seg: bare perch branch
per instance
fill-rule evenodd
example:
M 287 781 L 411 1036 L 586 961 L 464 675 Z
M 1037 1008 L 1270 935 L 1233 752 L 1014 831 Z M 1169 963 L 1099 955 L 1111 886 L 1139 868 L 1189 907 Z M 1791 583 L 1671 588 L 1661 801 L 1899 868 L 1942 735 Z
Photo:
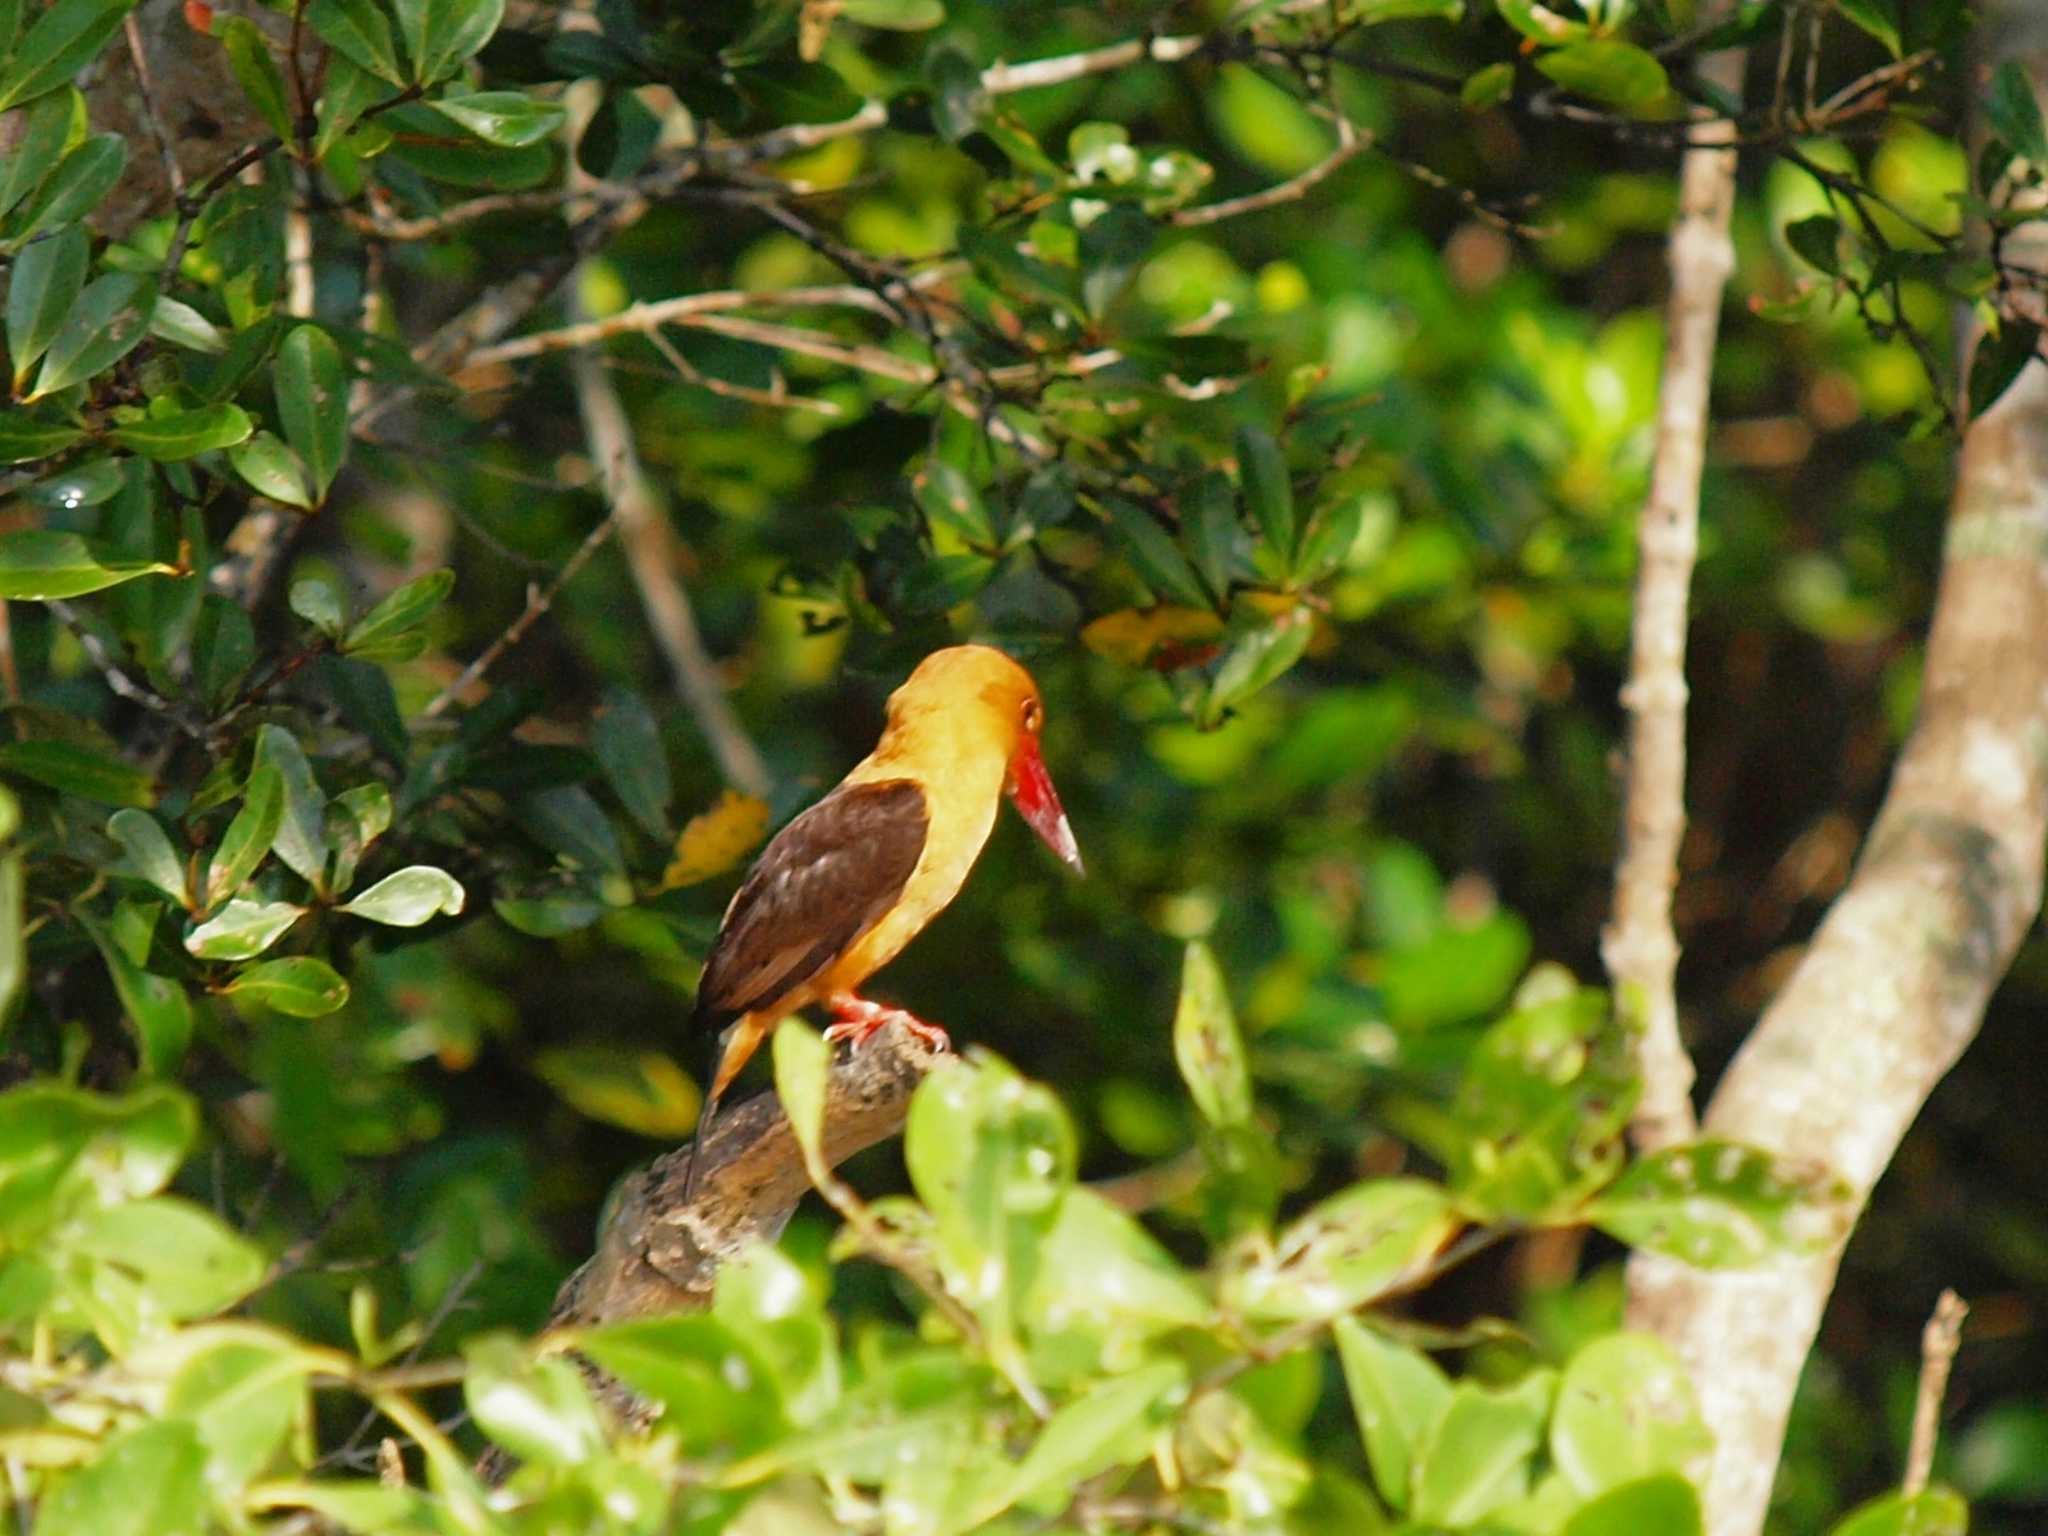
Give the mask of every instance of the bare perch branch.
M 1683 155 L 1680 206 L 1670 237 L 1666 351 L 1660 392 L 1651 487 L 1640 518 L 1629 679 L 1620 695 L 1629 717 L 1622 855 L 1617 866 L 1613 917 L 1603 936 L 1603 958 L 1624 1007 L 1641 1011 L 1643 1096 L 1632 1124 L 1637 1145 L 1650 1150 L 1689 1139 L 1697 1127 L 1690 1095 L 1694 1071 L 1680 1036 L 1675 983 L 1679 946 L 1672 920 L 1672 901 L 1685 822 L 1686 647 L 1691 576 L 1696 558 L 1711 379 L 1724 288 L 1735 263 L 1730 233 L 1736 164 L 1733 147 L 1695 147 Z M 1733 50 L 1707 59 L 1701 69 L 1723 92 L 1740 93 L 1744 54 Z M 1700 135 L 1732 145 L 1733 121 L 1718 118 L 1700 125 Z
M 1901 1490 L 1911 1496 L 1924 1491 L 1930 1479 L 1938 1435 L 1940 1414 L 1952 1365 L 1959 1348 L 1962 1326 L 1969 1308 L 1953 1289 L 1943 1290 L 1924 1329 L 1922 1339 L 1922 1361 L 1908 1453 Z
M 706 1146 L 695 1199 L 685 1204 L 682 1193 L 690 1147 L 674 1149 L 625 1182 L 593 1255 L 562 1287 L 551 1316 L 553 1324 L 584 1326 L 665 1311 L 698 1309 L 707 1303 L 719 1267 L 753 1241 L 774 1238 L 811 1185 L 797 1141 L 772 1091 L 753 1098 L 722 1115 Z M 913 1091 L 943 1055 L 909 1031 L 891 1024 L 832 1068 L 824 1117 L 824 1157 L 832 1167 L 901 1131 Z

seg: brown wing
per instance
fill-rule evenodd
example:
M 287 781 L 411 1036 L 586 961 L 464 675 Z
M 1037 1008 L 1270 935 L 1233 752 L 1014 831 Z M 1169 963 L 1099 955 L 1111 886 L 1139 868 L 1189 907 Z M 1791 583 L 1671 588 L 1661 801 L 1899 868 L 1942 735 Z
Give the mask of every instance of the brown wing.
M 843 785 L 794 819 L 770 842 L 729 906 L 705 967 L 697 998 L 697 1018 L 717 1021 L 771 1005 L 816 975 L 884 916 L 896 902 L 922 854 L 928 820 L 924 794 L 914 781 L 901 779 Z

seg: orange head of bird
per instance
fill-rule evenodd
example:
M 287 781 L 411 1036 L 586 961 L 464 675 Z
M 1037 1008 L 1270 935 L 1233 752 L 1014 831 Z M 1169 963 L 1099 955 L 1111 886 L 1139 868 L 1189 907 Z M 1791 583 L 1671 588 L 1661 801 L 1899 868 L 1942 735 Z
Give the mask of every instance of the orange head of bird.
M 985 646 L 963 645 L 940 650 L 925 658 L 890 701 L 890 729 L 922 737 L 943 731 L 953 763 L 964 768 L 969 759 L 1001 758 L 1003 791 L 1029 826 L 1075 872 L 1084 871 L 1080 851 L 1042 756 L 1040 741 L 1044 712 L 1036 683 L 1022 666 L 1000 651 Z

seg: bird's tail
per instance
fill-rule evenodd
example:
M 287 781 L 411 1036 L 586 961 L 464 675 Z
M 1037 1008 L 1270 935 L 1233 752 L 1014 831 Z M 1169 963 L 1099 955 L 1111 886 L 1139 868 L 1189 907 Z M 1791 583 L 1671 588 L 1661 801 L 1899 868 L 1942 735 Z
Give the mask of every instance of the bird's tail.
M 765 1028 L 750 1017 L 742 1016 L 721 1050 L 716 1069 L 699 1115 L 684 1176 L 683 1199 L 686 1204 L 693 1198 L 704 1146 L 709 1139 L 722 1100 L 733 1079 L 758 1046 Z M 700 1007 L 693 1021 L 694 1026 L 715 1032 L 732 1018 Z

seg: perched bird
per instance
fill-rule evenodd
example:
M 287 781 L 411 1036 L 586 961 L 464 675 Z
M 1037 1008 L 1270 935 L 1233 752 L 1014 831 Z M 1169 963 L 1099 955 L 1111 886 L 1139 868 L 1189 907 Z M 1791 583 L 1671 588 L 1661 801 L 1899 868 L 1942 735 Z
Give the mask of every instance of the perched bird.
M 886 725 L 875 750 L 822 799 L 791 821 L 764 849 L 727 909 L 700 980 L 693 1023 L 714 1031 L 731 1026 L 700 1117 L 684 1194 L 694 1186 L 698 1156 L 727 1087 L 766 1036 L 785 1016 L 822 1001 L 835 1018 L 825 1037 L 858 1043 L 894 1021 L 943 1046 L 944 1031 L 857 993 L 869 976 L 896 956 L 956 896 L 989 837 L 1003 794 L 1061 859 L 1081 872 L 1082 857 L 1041 755 L 1042 705 L 1033 679 L 1015 660 L 989 647 L 963 644 L 927 656 L 888 701 Z

